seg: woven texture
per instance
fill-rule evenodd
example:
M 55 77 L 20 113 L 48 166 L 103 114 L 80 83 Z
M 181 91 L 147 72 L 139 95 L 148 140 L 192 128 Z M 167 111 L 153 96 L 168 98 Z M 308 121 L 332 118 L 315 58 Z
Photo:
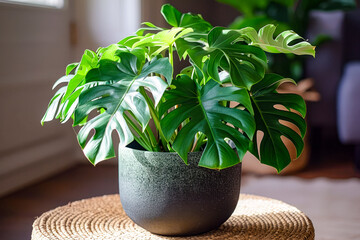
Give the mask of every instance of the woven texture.
M 104 239 L 108 240 L 123 239 L 145 239 L 149 240 L 164 239 L 181 239 L 178 237 L 167 237 L 152 234 L 134 224 L 125 214 L 121 207 L 119 195 L 107 195 L 107 196 L 92 198 L 74 202 L 47 212 L 36 219 L 33 225 L 32 240 L 79 239 Z M 229 220 L 222 225 L 219 229 L 200 235 L 180 238 L 193 240 L 200 239 L 205 239 L 209 240 L 216 239 L 220 240 L 229 239 L 314 239 L 314 229 L 311 221 L 306 215 L 296 208 L 292 206 L 276 200 L 252 195 L 241 194 L 238 206 Z

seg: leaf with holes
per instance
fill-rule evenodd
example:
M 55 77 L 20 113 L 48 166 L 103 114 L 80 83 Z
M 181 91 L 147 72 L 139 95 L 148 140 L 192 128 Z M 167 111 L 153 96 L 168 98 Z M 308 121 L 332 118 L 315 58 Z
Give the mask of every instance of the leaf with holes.
M 74 125 L 78 125 L 94 110 L 101 110 L 98 115 L 87 122 L 80 130 L 78 134 L 78 140 L 87 158 L 94 164 L 96 164 L 101 161 L 115 156 L 114 151 L 111 134 L 115 130 L 120 140 L 119 146 L 124 146 L 130 143 L 133 139 L 132 133 L 123 115 L 127 111 L 131 112 L 144 132 L 150 118 L 149 108 L 144 97 L 138 90 L 142 87 L 148 89 L 152 94 L 154 98 L 154 105 L 156 106 L 160 100 L 168 84 L 158 76 L 148 76 L 155 73 L 164 76 L 170 84 L 171 83 L 172 73 L 172 67 L 167 58 L 156 58 L 152 61 L 147 63 L 140 69 L 137 68 L 137 57 L 130 53 L 123 52 L 119 54 L 120 62 L 116 62 L 108 60 L 100 61 L 99 67 L 90 70 L 86 76 L 86 83 L 99 83 L 81 92 L 79 98 L 79 102 L 74 114 Z M 91 130 L 96 130 L 93 134 Z
M 193 31 L 193 29 L 189 28 L 182 28 L 178 27 L 180 28 L 173 28 L 169 30 L 164 30 L 159 32 L 155 34 L 148 34 L 145 36 L 141 38 L 132 45 L 132 48 L 141 47 L 148 47 L 152 49 L 149 55 L 151 56 L 155 56 L 159 54 L 165 50 L 169 48 L 174 44 L 176 40 Z
M 219 73 L 219 67 L 229 72 L 232 84 L 239 87 L 250 89 L 252 85 L 260 81 L 263 77 L 265 73 L 267 59 L 265 53 L 260 48 L 246 45 L 237 42 L 240 36 L 238 32 L 230 30 L 224 30 L 224 28 L 216 27 L 208 34 L 208 47 L 195 47 L 187 51 L 193 62 L 201 69 L 203 68 L 204 57 L 209 59 L 208 65 L 206 66 L 208 74 L 217 81 L 220 82 Z
M 275 91 L 276 87 L 289 79 L 284 79 L 280 76 L 275 74 L 266 74 L 264 80 L 253 86 L 251 99 L 255 115 L 254 115 L 256 123 L 256 130 L 264 133 L 263 137 L 260 144 L 260 148 L 258 150 L 257 143 L 256 134 L 255 134 L 252 146 L 251 151 L 262 163 L 275 167 L 279 172 L 291 162 L 291 158 L 287 149 L 281 138 L 283 136 L 291 140 L 296 148 L 297 156 L 301 155 L 304 145 L 303 138 L 306 132 L 306 123 L 304 119 L 306 112 L 306 106 L 304 101 L 301 96 L 294 94 L 280 94 Z M 300 130 L 300 135 L 289 127 L 281 123 L 281 120 L 294 124 Z M 282 105 L 285 110 L 281 110 L 275 107 L 277 105 Z M 291 109 L 297 111 L 298 113 L 291 111 Z
M 212 80 L 207 82 L 205 86 L 198 86 L 193 79 L 186 75 L 179 75 L 177 79 L 174 81 L 175 89 L 167 91 L 164 97 L 166 101 L 161 105 L 160 114 L 164 113 L 177 104 L 178 107 L 170 111 L 161 121 L 161 127 L 166 138 L 170 140 L 176 129 L 185 121 L 189 121 L 181 129 L 178 133 L 173 143 L 173 148 L 187 164 L 187 154 L 191 146 L 196 133 L 201 132 L 207 136 L 207 143 L 199 163 L 199 166 L 215 169 L 222 169 L 238 164 L 248 149 L 250 140 L 253 136 L 255 128 L 255 123 L 253 118 L 249 111 L 226 107 L 220 104 L 221 101 L 234 101 L 242 104 L 245 109 L 251 109 L 250 98 L 246 90 L 235 87 L 224 87 Z M 238 154 L 231 148 L 227 142 L 228 138 L 234 142 Z M 239 131 L 240 128 L 243 132 Z
M 265 51 L 272 53 L 292 53 L 298 55 L 310 55 L 315 57 L 315 47 L 308 42 L 304 41 L 298 41 L 304 39 L 301 37 L 292 30 L 288 30 L 281 33 L 274 39 L 273 35 L 276 29 L 276 26 L 269 24 L 260 29 L 258 34 L 254 28 L 249 27 L 238 30 L 238 32 L 244 35 L 250 39 L 250 44 L 257 46 L 261 48 Z M 293 44 L 291 43 L 296 42 Z

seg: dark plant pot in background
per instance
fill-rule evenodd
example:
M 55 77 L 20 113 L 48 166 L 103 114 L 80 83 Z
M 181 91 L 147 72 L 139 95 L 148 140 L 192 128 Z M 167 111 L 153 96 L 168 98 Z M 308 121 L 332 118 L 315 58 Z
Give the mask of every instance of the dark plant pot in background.
M 186 165 L 176 153 L 162 152 L 152 152 L 122 148 L 119 152 L 119 189 L 122 206 L 126 213 L 136 224 L 153 233 L 163 235 L 193 235 L 209 231 L 218 227 L 230 217 L 236 207 L 240 192 L 241 170 L 241 164 L 219 171 L 198 167 L 197 165 L 201 156 L 201 152 L 189 153 L 188 157 L 189 165 Z

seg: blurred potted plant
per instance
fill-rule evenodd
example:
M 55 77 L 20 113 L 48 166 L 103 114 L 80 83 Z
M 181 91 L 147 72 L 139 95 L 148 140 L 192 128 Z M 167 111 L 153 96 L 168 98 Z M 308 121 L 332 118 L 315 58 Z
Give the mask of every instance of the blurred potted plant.
M 117 43 L 93 52 L 87 49 L 80 62 L 68 65 L 66 75 L 59 79 L 54 86 L 63 85 L 54 95 L 41 122 L 59 119 L 63 123 L 72 117 L 74 126 L 80 127 L 77 137 L 85 155 L 94 165 L 106 159 L 115 157 L 112 135 L 114 131 L 119 139 L 119 188 L 122 205 L 128 216 L 137 224 L 154 233 L 168 235 L 196 234 L 216 228 L 230 217 L 237 203 L 240 189 L 241 160 L 247 151 L 252 152 L 262 163 L 270 165 L 280 171 L 291 162 L 288 151 L 280 138 L 284 136 L 293 142 L 299 155 L 304 147 L 303 139 L 306 129 L 305 117 L 306 107 L 302 97 L 295 94 L 280 94 L 276 90 L 281 83 L 294 81 L 275 74 L 266 74 L 267 60 L 264 50 L 271 53 L 289 53 L 314 55 L 314 47 L 304 40 L 292 45 L 293 40 L 302 39 L 293 31 L 286 31 L 273 38 L 275 27 L 269 24 L 257 33 L 252 27 L 235 30 L 212 26 L 199 15 L 188 13 L 181 13 L 169 4 L 162 6 L 161 13 L 172 28 L 168 29 L 160 28 L 150 23 L 145 23 L 146 27 L 139 30 L 136 36 L 130 36 Z M 173 61 L 175 53 L 183 61 L 188 60 L 189 65 L 173 78 Z M 291 122 L 299 129 L 299 133 L 281 124 L 280 120 Z M 126 148 L 134 139 L 144 150 Z M 265 133 L 258 147 L 256 135 L 258 131 Z M 155 129 L 150 129 L 149 120 L 154 121 Z M 275 105 L 282 105 L 284 109 L 278 109 Z
M 218 2 L 226 4 L 239 11 L 241 15 L 234 20 L 228 28 L 239 29 L 246 27 L 252 27 L 258 30 L 265 25 L 269 24 L 273 24 L 277 26 L 275 33 L 275 35 L 290 29 L 302 36 L 306 35 L 309 24 L 310 16 L 311 11 L 316 10 L 326 11 L 341 10 L 348 10 L 356 8 L 356 0 L 267 0 L 249 1 L 227 0 L 217 0 Z M 305 58 L 301 56 L 288 55 L 283 55 L 269 56 L 269 69 L 273 72 L 290 77 L 297 82 L 301 80 L 304 76 L 304 62 Z M 327 41 L 331 40 L 331 37 L 320 33 L 311 44 L 318 46 Z

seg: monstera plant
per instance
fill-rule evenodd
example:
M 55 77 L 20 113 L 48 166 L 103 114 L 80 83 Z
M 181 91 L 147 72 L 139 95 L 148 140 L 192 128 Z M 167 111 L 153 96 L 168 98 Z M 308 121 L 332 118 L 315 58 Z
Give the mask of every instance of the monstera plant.
M 249 27 L 238 30 L 233 30 L 221 27 L 214 27 L 198 15 L 181 13 L 170 5 L 164 5 L 162 9 L 163 15 L 172 28 L 164 29 L 147 22 L 146 27 L 139 30 L 136 36 L 131 36 L 105 48 L 99 48 L 96 52 L 86 50 L 80 62 L 67 65 L 66 74 L 55 83 L 53 88 L 64 84 L 54 95 L 41 122 L 57 119 L 64 123 L 72 117 L 74 126 L 81 126 L 78 136 L 78 140 L 87 158 L 94 164 L 106 159 L 115 157 L 112 134 L 115 130 L 120 140 L 120 146 L 124 146 L 135 140 L 147 151 L 176 151 L 186 163 L 186 152 L 204 149 L 200 165 L 211 169 L 222 169 L 239 163 L 246 152 L 251 151 L 261 162 L 273 166 L 279 171 L 290 163 L 290 156 L 282 141 L 281 135 L 293 141 L 299 155 L 303 147 L 302 139 L 306 130 L 304 118 L 306 110 L 305 103 L 301 97 L 293 94 L 278 94 L 275 89 L 283 82 L 293 80 L 274 74 L 266 74 L 267 62 L 265 51 L 271 53 L 291 53 L 299 55 L 314 55 L 314 47 L 292 31 L 281 32 L 274 40 L 275 25 L 266 25 L 258 32 Z M 173 78 L 174 54 L 182 61 L 188 60 L 189 65 Z M 281 124 L 281 120 L 291 122 L 299 128 L 300 134 Z M 256 134 L 259 130 L 264 133 L 259 149 L 256 143 Z M 154 121 L 156 129 L 151 129 L 149 125 L 150 118 Z M 286 109 L 278 109 L 275 105 L 282 105 Z M 230 140 L 234 143 L 235 150 L 229 144 Z M 234 107 L 230 107 L 231 102 L 237 103 Z M 97 114 L 89 114 L 95 110 Z
M 248 151 L 255 155 L 262 163 L 273 166 L 280 171 L 290 163 L 290 156 L 283 142 L 282 137 L 290 139 L 296 147 L 298 156 L 302 151 L 306 124 L 304 120 L 306 109 L 304 101 L 300 96 L 292 94 L 280 94 L 276 90 L 281 83 L 294 81 L 275 74 L 267 74 L 267 58 L 265 52 L 274 53 L 288 53 L 314 56 L 314 47 L 292 31 L 285 31 L 274 38 L 275 25 L 266 25 L 258 32 L 250 27 L 234 30 L 222 27 L 214 27 L 199 15 L 180 12 L 168 4 L 162 7 L 162 14 L 171 27 L 170 29 L 158 27 L 148 22 L 137 33 L 105 48 L 100 48 L 95 52 L 86 50 L 80 62 L 71 64 L 66 69 L 66 75 L 60 78 L 54 86 L 62 85 L 53 97 L 41 122 L 60 119 L 61 123 L 73 118 L 73 126 L 78 128 L 77 139 L 90 163 L 96 164 L 103 160 L 115 157 L 113 138 L 115 132 L 119 142 L 119 158 L 126 163 L 128 151 L 125 147 L 134 140 L 148 152 L 171 152 L 172 157 L 178 155 L 186 164 L 181 163 L 185 168 L 191 152 L 200 153 L 197 165 L 207 169 L 225 170 L 212 172 L 222 172 L 241 162 L 244 155 Z M 174 58 L 188 62 L 188 66 L 174 74 Z M 167 167 L 171 164 L 171 160 L 159 160 L 167 170 L 162 175 L 167 175 L 170 171 Z M 292 123 L 298 128 L 298 132 L 284 125 L 283 121 Z M 163 180 L 159 184 L 178 178 L 184 183 L 188 177 L 170 177 L 171 180 Z M 150 170 L 138 176 L 142 185 L 146 184 L 143 178 Z M 124 179 L 125 182 L 134 177 L 136 170 L 131 170 L 130 176 Z M 135 161 L 122 167 L 121 171 L 128 169 L 130 165 L 136 165 Z M 137 223 L 141 222 L 128 211 L 128 215 Z M 120 196 L 125 197 L 121 189 L 126 189 L 120 182 Z M 263 133 L 262 139 L 257 139 L 259 131 Z M 149 165 L 150 159 L 146 165 L 143 161 L 139 168 Z M 219 185 L 219 191 L 225 189 L 224 185 Z M 133 195 L 143 194 L 148 188 Z M 205 230 L 201 229 L 189 233 L 197 233 Z M 160 232 L 162 234 L 180 234 L 178 233 Z M 137 204 L 137 213 L 141 204 Z M 149 127 L 150 120 L 154 127 Z M 227 205 L 220 199 L 222 205 Z M 161 172 L 150 168 L 154 172 Z M 186 204 L 190 205 L 188 198 Z

